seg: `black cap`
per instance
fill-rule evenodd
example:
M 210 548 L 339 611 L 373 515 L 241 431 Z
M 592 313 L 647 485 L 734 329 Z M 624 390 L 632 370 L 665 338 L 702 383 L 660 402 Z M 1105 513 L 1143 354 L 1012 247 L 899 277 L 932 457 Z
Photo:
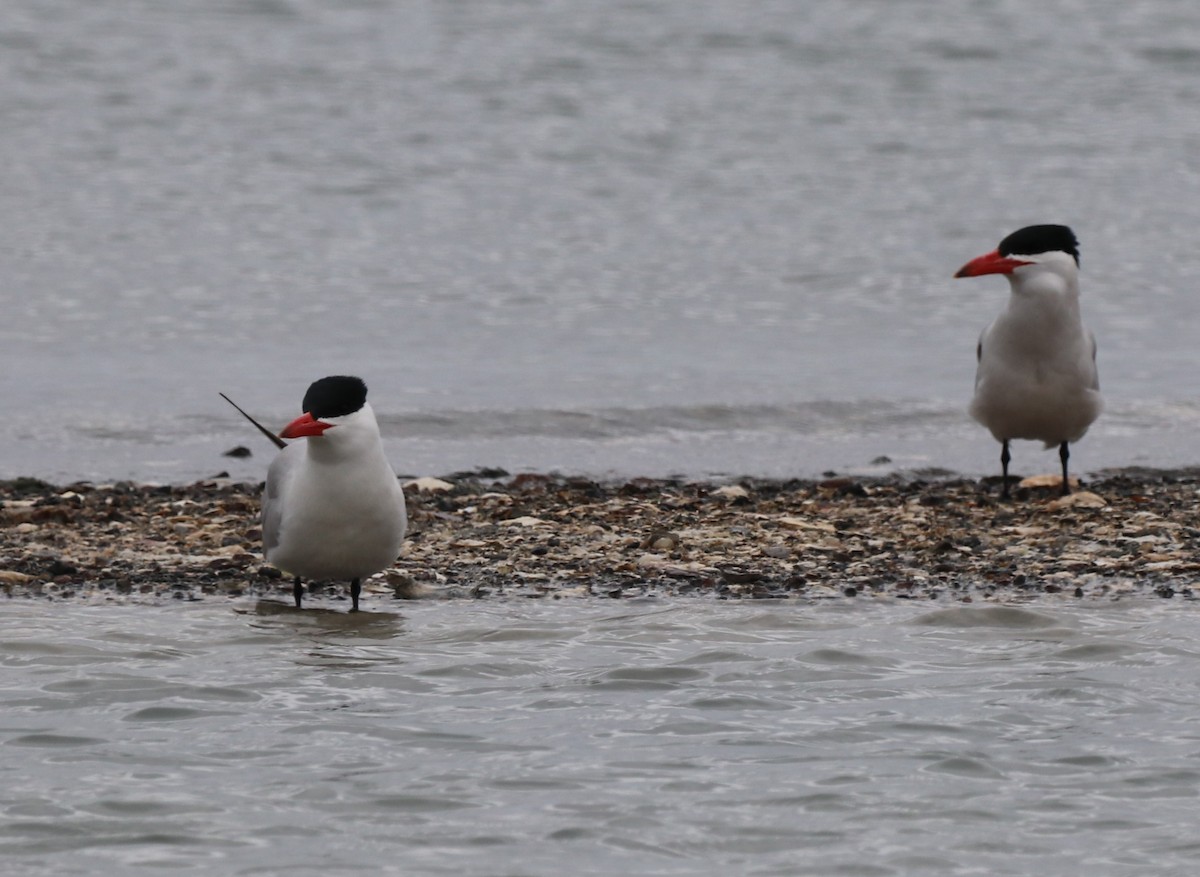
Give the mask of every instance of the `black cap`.
M 1068 226 L 1048 224 L 1028 226 L 1014 232 L 1003 239 L 998 246 L 998 251 L 1001 256 L 1031 256 L 1049 252 L 1061 251 L 1070 254 L 1079 265 L 1079 253 L 1077 237 Z
M 351 414 L 361 409 L 366 401 L 367 387 L 361 378 L 350 376 L 328 376 L 313 382 L 307 390 L 302 403 L 302 410 L 317 419 L 324 417 L 337 417 Z

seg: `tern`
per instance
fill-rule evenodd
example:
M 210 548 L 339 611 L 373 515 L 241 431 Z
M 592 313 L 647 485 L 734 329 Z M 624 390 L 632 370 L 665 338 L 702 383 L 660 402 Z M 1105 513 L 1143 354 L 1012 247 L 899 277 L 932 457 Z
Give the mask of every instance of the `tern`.
M 975 392 L 969 411 L 1002 445 L 1002 499 L 1009 496 L 1008 466 L 1011 440 L 1041 440 L 1047 449 L 1058 445 L 1062 471 L 1062 495 L 1070 494 L 1068 478 L 1069 445 L 1080 439 L 1103 410 L 1096 364 L 1095 336 L 1083 326 L 1080 311 L 1078 275 L 1079 251 L 1077 238 L 1069 227 L 1061 225 L 1031 225 L 1004 237 L 996 249 L 970 261 L 954 275 L 959 278 L 995 274 L 1005 274 L 1012 290 L 1005 310 L 983 331 L 978 342 Z
M 391 566 L 399 554 L 407 527 L 407 515 L 403 491 L 385 455 L 375 415 L 366 399 L 367 387 L 359 377 L 330 375 L 311 384 L 302 402 L 303 414 L 289 423 L 280 434 L 280 439 L 307 439 L 284 446 L 268 469 L 262 505 L 262 533 L 266 560 L 294 577 L 293 590 L 296 608 L 302 606 L 303 580 L 350 580 L 352 611 L 358 611 L 362 579 Z

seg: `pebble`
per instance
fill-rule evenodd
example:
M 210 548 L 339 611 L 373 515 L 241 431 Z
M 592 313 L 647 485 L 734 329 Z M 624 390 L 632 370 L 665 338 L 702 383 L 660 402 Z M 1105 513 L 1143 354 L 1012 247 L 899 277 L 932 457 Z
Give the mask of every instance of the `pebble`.
M 548 521 L 532 516 L 522 516 L 510 519 L 506 523 L 526 528 L 544 526 L 549 524 Z
M 1079 491 L 1053 500 L 1047 504 L 1047 508 L 1054 510 L 1070 508 L 1101 508 L 1107 505 L 1107 501 L 1095 493 L 1084 491 Z M 1061 477 L 1057 482 L 1061 484 Z
M 448 481 L 432 477 L 420 477 L 403 483 L 403 487 L 410 490 L 414 490 L 420 493 L 439 493 L 453 490 L 454 484 Z
M 640 542 L 641 548 L 648 548 L 665 552 L 674 550 L 679 547 L 681 540 L 680 536 L 675 533 L 660 531 L 654 531 Z
M 731 485 L 725 485 L 713 490 L 712 495 L 721 497 L 727 499 L 743 499 L 749 497 L 749 491 L 742 485 L 735 484 Z
M 1061 490 L 1062 478 L 1060 474 L 1045 474 L 1023 478 L 1018 483 L 1018 488 L 1033 490 Z M 1068 481 L 1072 490 L 1077 489 L 1080 481 L 1077 477 L 1071 476 Z
M 779 518 L 776 523 L 783 528 L 791 530 L 805 530 L 832 533 L 836 533 L 836 527 L 831 523 L 823 521 L 815 521 L 788 516 L 784 516 Z

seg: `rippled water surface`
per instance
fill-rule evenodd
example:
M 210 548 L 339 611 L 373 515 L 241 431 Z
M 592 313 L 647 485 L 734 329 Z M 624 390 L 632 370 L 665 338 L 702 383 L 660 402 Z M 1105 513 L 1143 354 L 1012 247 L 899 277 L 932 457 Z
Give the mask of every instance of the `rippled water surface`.
M 9 604 L 0 620 L 2 716 L 0 723 L 0 855 L 13 873 L 425 874 L 516 875 L 619 874 L 927 875 L 932 874 L 1193 874 L 1200 865 L 1194 818 L 1200 785 L 1200 646 L 1193 606 L 1177 603 L 1093 604 L 1050 600 L 1022 608 L 884 604 L 730 604 L 703 600 L 562 602 L 428 602 L 358 616 L 265 603 L 88 607 L 42 603 Z
M 1067 221 L 1082 237 L 1085 317 L 1097 332 L 1107 411 L 1072 457 L 1080 472 L 1105 466 L 1195 464 L 1200 201 L 1200 5 L 1172 0 L 1046 3 L 1033 0 L 740 2 L 324 0 L 6 0 L 0 28 L 0 213 L 9 218 L 0 245 L 0 371 L 3 383 L 0 475 L 177 481 L 232 468 L 234 477 L 261 478 L 270 449 L 216 395 L 223 390 L 274 425 L 292 419 L 309 380 L 334 372 L 365 374 L 397 469 L 432 475 L 481 466 L 623 475 L 704 474 L 811 475 L 823 470 L 936 466 L 991 473 L 999 450 L 967 417 L 975 339 L 1008 294 L 999 277 L 955 282 L 953 271 L 1021 224 Z M 1023 443 L 1014 453 L 1021 472 L 1054 469 L 1054 459 Z M 260 452 L 244 463 L 219 456 L 241 442 Z

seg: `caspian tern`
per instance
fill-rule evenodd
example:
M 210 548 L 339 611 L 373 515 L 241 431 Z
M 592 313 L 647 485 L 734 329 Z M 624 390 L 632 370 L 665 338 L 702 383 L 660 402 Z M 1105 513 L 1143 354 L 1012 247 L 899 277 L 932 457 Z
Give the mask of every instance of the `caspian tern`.
M 1046 449 L 1058 445 L 1062 469 L 1062 495 L 1070 494 L 1068 475 L 1069 444 L 1079 440 L 1102 411 L 1094 335 L 1083 326 L 1080 314 L 1078 277 L 1079 259 L 1078 241 L 1070 228 L 1060 225 L 1034 225 L 1017 230 L 1002 240 L 996 250 L 971 260 L 956 273 L 957 278 L 1003 273 L 1010 282 L 1011 292 L 1007 307 L 980 336 L 977 351 L 977 372 L 970 414 L 1002 443 L 1003 499 L 1009 496 L 1008 472 L 1010 440 L 1019 439 L 1044 441 Z
M 399 555 L 408 522 L 403 492 L 385 454 L 374 412 L 366 400 L 367 387 L 359 377 L 331 376 L 312 382 L 302 402 L 303 414 L 288 424 L 279 436 L 285 439 L 308 439 L 283 448 L 269 467 L 262 505 L 262 528 L 265 556 L 270 563 L 294 577 L 293 591 L 296 607 L 302 606 L 303 580 L 350 579 L 352 611 L 358 611 L 362 579 L 390 566 Z

